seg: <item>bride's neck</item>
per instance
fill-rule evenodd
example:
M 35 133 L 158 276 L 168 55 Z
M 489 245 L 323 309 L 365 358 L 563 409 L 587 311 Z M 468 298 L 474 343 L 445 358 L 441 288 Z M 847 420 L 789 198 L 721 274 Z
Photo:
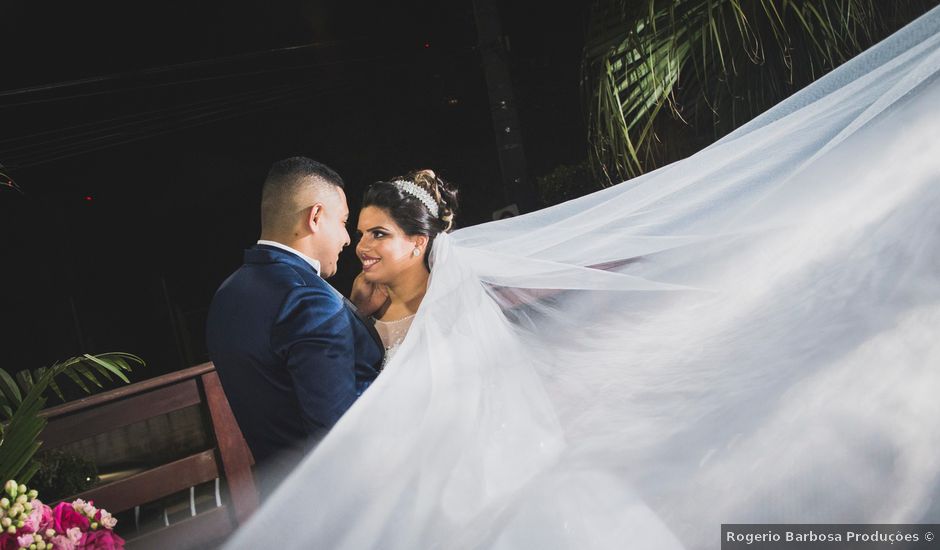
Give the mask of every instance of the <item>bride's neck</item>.
M 426 292 L 429 275 L 422 265 L 422 269 L 417 269 L 411 272 L 403 273 L 392 282 L 387 285 L 388 289 L 389 301 L 387 307 L 381 316 L 382 319 L 396 319 L 412 315 L 416 313 Z

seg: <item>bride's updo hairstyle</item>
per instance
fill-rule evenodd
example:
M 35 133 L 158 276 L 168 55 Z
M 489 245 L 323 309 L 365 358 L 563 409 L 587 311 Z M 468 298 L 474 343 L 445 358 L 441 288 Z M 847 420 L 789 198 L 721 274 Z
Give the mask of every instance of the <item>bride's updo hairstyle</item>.
M 455 215 L 458 207 L 457 196 L 457 189 L 440 178 L 431 170 L 426 169 L 412 172 L 402 177 L 393 178 L 389 181 L 380 181 L 373 184 L 367 189 L 363 197 L 362 208 L 370 206 L 382 208 L 408 236 L 422 235 L 429 238 L 424 257 L 424 264 L 430 270 L 429 258 L 434 239 L 440 233 L 448 233 L 455 228 Z M 420 190 L 427 192 L 426 196 Z

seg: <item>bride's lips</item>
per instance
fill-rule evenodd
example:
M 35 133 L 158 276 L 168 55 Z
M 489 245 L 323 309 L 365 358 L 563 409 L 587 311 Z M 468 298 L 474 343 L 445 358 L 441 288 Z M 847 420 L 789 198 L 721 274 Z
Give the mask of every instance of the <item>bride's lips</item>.
M 366 256 L 361 256 L 360 258 L 363 267 L 363 271 L 367 271 L 372 268 L 372 267 L 381 260 L 378 258 L 374 258 Z

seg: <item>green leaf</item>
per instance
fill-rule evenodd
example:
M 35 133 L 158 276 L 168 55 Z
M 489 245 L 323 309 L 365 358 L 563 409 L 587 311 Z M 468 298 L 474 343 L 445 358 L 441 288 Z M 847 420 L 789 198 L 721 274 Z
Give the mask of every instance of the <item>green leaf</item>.
M 91 355 L 85 354 L 84 357 L 90 361 L 91 361 L 110 371 L 126 383 L 131 383 L 120 367 L 116 366 L 110 362 Z
M 18 474 L 16 479 L 21 483 L 28 484 L 34 476 L 42 466 L 41 462 L 36 461 L 32 461 L 22 472 Z M 35 456 L 35 449 L 33 453 Z M 38 450 L 38 445 L 36 450 Z
M 116 364 L 122 369 L 130 373 L 132 370 L 131 366 L 125 358 L 120 356 L 117 356 L 111 359 Z
M 92 364 L 91 367 L 96 372 L 110 382 L 114 380 L 113 379 L 110 371 L 96 364 Z
M 5 369 L 0 369 L 0 389 L 9 400 L 11 402 L 15 405 L 19 405 L 22 400 L 22 395 L 19 388 L 13 379 Z
M 28 464 L 43 443 L 34 440 L 27 445 L 28 449 L 24 452 L 18 454 L 18 459 L 11 464 L 10 471 L 15 472 L 14 476 L 10 479 L 16 479 L 22 483 L 26 481 L 22 481 L 24 476 L 24 469 L 32 469 Z M 39 432 L 37 431 L 35 435 L 38 436 Z
M 78 363 L 73 366 L 75 371 L 84 377 L 90 382 L 100 388 L 104 388 L 92 370 L 93 367 L 96 371 L 101 371 L 94 362 L 90 366 L 84 363 Z
M 85 384 L 79 375 L 71 369 L 65 369 L 63 373 L 68 377 L 86 393 L 90 394 L 91 392 L 89 388 Z
M 132 363 L 144 366 L 144 362 L 139 357 L 121 352 L 113 352 L 98 356 L 86 355 L 55 363 L 52 367 L 41 369 L 18 377 L 25 386 L 33 383 L 25 395 L 20 393 L 17 384 L 7 372 L 0 368 L 0 407 L 10 420 L 5 427 L 0 424 L 0 432 L 3 436 L 0 442 L 0 479 L 17 479 L 25 483 L 34 475 L 39 465 L 32 459 L 42 443 L 38 438 L 46 424 L 46 420 L 38 415 L 45 404 L 44 392 L 50 387 L 62 398 L 62 393 L 55 380 L 58 375 L 65 374 L 84 390 L 90 392 L 82 377 L 98 384 L 94 371 L 109 376 L 113 373 L 126 382 L 130 382 L 122 371 L 130 371 Z
M 50 387 L 60 400 L 64 402 L 65 401 L 65 397 L 58 384 L 56 380 L 52 378 L 49 383 Z
M 20 387 L 24 393 L 29 391 L 34 384 L 34 383 L 30 370 L 25 369 L 18 372 L 15 377 Z
M 685 156 L 728 132 L 926 11 L 933 3 L 910 0 L 879 2 L 872 0 L 654 0 L 627 3 L 623 0 L 595 0 L 592 6 L 581 70 L 592 168 L 607 180 L 620 181 Z
M 48 376 L 35 385 L 15 412 L 7 428 L 3 442 L 0 446 L 0 478 L 7 479 L 15 479 L 24 465 L 30 460 L 40 445 L 36 440 L 46 422 L 38 413 L 45 401 L 41 396 L 44 386 L 48 381 Z

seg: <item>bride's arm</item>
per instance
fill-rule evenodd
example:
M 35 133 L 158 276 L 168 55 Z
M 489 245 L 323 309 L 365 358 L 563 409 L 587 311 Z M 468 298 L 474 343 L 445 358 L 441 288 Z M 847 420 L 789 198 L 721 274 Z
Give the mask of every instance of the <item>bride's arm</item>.
M 388 303 L 389 297 L 386 288 L 382 285 L 376 285 L 366 281 L 362 272 L 356 278 L 353 283 L 349 299 L 363 315 L 373 315 Z

